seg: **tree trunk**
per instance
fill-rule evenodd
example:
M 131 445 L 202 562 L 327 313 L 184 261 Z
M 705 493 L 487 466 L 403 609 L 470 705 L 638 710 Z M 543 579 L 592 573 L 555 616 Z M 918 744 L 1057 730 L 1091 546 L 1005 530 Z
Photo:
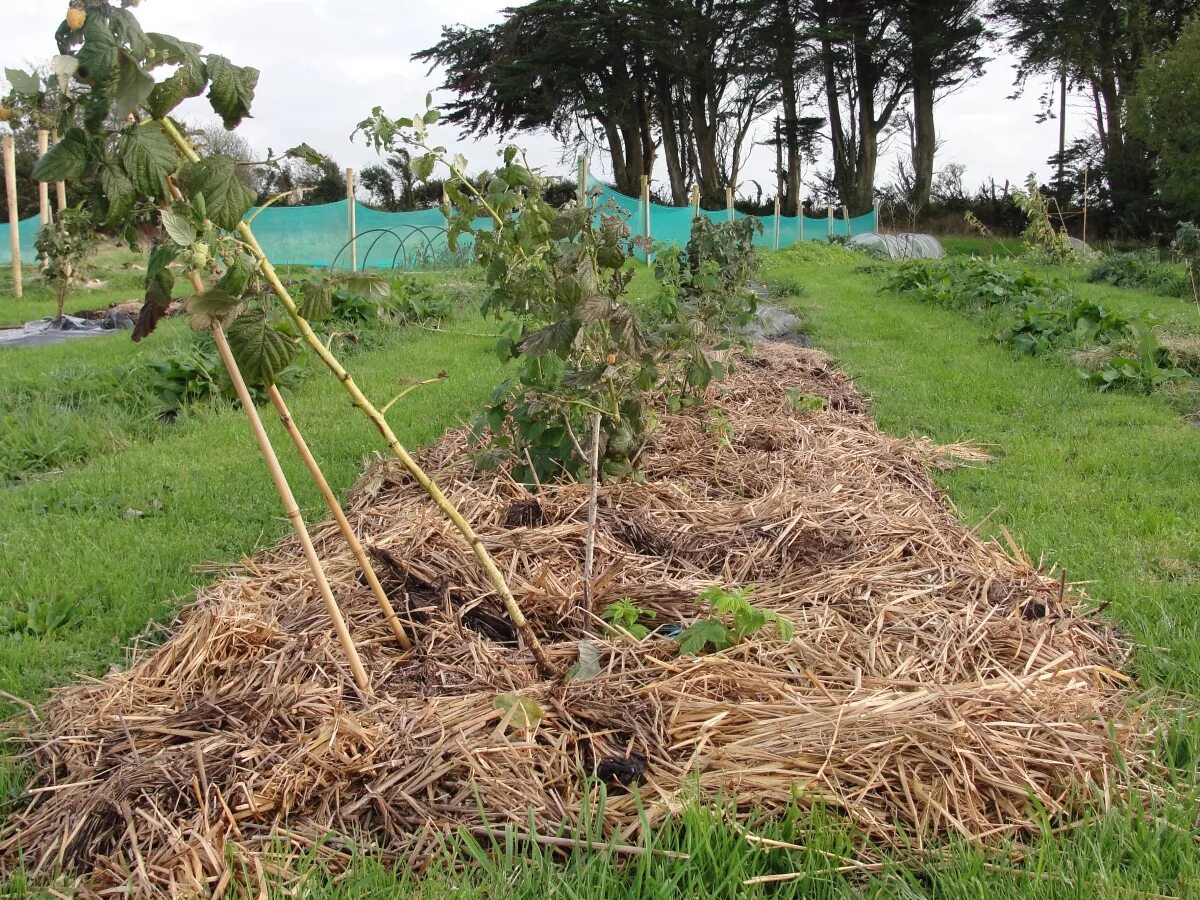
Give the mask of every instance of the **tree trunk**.
M 603 121 L 602 125 L 604 129 L 613 168 L 615 186 L 621 193 L 634 194 L 638 189 L 636 180 L 632 181 L 634 187 L 630 188 L 631 180 L 626 163 L 626 153 L 621 131 L 617 128 L 616 124 L 610 121 Z
M 781 199 L 783 216 L 798 216 L 801 176 L 801 152 L 799 136 L 799 108 L 796 78 L 796 24 L 792 16 L 790 0 L 777 0 L 776 11 L 776 25 L 780 42 L 778 52 L 778 76 L 781 83 L 784 120 L 783 138 L 786 144 L 786 162 L 784 184 Z
M 912 82 L 914 114 L 913 173 L 914 177 L 912 202 L 915 209 L 922 209 L 930 203 L 935 163 L 936 145 L 936 134 L 934 113 L 935 91 L 931 70 L 927 60 L 913 60 L 914 70 Z
M 661 79 L 659 86 L 659 112 L 663 152 L 665 158 L 672 199 L 674 206 L 686 206 L 688 201 L 688 187 L 685 175 L 671 88 L 665 79 Z
M 715 209 L 723 203 L 724 195 L 717 150 L 717 127 L 715 121 L 710 121 L 707 85 L 692 83 L 689 107 L 693 134 L 695 139 L 696 158 L 699 169 L 698 179 L 702 200 Z

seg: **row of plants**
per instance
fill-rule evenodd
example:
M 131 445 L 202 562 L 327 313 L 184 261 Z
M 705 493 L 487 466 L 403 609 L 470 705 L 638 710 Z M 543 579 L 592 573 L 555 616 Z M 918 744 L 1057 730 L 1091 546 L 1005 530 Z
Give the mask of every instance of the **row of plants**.
M 1171 259 L 1165 259 L 1157 251 L 1149 250 L 1113 254 L 1102 259 L 1089 273 L 1088 282 L 1103 283 L 1115 286 L 1139 288 L 1200 303 L 1200 227 L 1188 222 L 1180 222 L 1171 246 Z
M 972 258 L 936 261 L 916 260 L 904 263 L 889 273 L 883 288 L 915 299 L 979 316 L 996 325 L 995 339 L 1024 354 L 1044 355 L 1054 351 L 1076 351 L 1098 347 L 1114 348 L 1095 370 L 1081 371 L 1081 376 L 1100 389 L 1129 388 L 1149 393 L 1167 384 L 1187 380 L 1200 372 L 1188 372 L 1160 342 L 1148 313 L 1131 318 L 1075 295 L 1060 279 L 1049 279 L 995 260 Z

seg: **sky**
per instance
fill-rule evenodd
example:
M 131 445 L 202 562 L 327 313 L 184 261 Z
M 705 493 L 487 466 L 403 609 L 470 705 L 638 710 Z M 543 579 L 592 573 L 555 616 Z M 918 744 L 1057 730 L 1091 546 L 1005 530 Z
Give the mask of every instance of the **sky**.
M 519 1 L 457 0 L 453 3 L 365 0 L 144 0 L 136 12 L 145 29 L 174 35 L 262 71 L 251 119 L 238 130 L 259 150 L 282 150 L 305 141 L 344 165 L 361 168 L 378 160 L 362 140 L 349 140 L 355 125 L 379 104 L 391 116 L 409 115 L 423 109 L 426 92 L 434 91 L 435 103 L 452 97 L 436 90 L 442 79 L 409 56 L 437 42 L 443 25 L 461 23 L 478 27 L 499 20 L 501 9 Z M 964 184 L 970 192 L 990 178 L 1020 182 L 1031 172 L 1047 177 L 1046 159 L 1057 150 L 1058 122 L 1035 123 L 1042 84 L 1031 84 L 1022 98 L 1013 101 L 1014 58 L 995 46 L 984 75 L 940 102 L 936 118 L 942 145 L 936 165 L 954 162 L 965 165 Z M 45 62 L 56 52 L 52 35 L 65 12 L 66 0 L 27 0 L 7 4 L 0 36 L 0 66 L 24 67 Z M 573 176 L 572 153 L 546 134 L 519 135 L 512 141 L 526 147 L 532 161 L 548 172 Z M 435 130 L 438 141 L 466 154 L 474 170 L 492 165 L 499 144 L 462 142 L 451 128 Z M 758 146 L 749 160 L 744 178 L 757 180 L 772 194 L 774 152 Z M 904 136 L 893 141 L 879 167 L 877 184 L 891 180 L 897 154 L 907 149 Z M 180 115 L 193 124 L 209 124 L 214 119 L 202 97 L 181 107 Z M 1074 103 L 1068 118 L 1068 140 L 1091 129 L 1086 108 Z M 762 122 L 760 140 L 769 134 L 770 122 Z M 603 178 L 599 163 L 592 169 Z

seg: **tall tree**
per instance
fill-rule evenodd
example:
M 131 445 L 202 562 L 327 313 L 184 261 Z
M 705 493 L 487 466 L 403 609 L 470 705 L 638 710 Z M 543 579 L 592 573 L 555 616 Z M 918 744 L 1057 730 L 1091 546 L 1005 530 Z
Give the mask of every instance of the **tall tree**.
M 1170 46 L 1192 14 L 1200 8 L 1198 0 L 995 0 L 993 13 L 1007 29 L 1007 41 L 1021 57 L 1020 81 L 1042 74 L 1060 78 L 1064 72 L 1070 84 L 1086 89 L 1092 96 L 1105 176 L 1115 212 L 1127 229 L 1143 233 L 1149 226 L 1153 171 L 1145 145 L 1128 131 L 1128 101 L 1137 88 L 1139 72 L 1148 59 Z
M 860 2 L 856 0 L 806 0 L 800 33 L 812 48 L 808 58 L 809 69 L 824 94 L 828 113 L 834 185 L 841 200 L 856 215 L 868 212 L 874 206 L 874 186 L 882 136 L 909 87 L 908 60 L 895 6 L 887 2 Z
M 1130 127 L 1133 132 L 1151 151 L 1155 164 L 1157 187 L 1174 216 L 1200 220 L 1200 83 L 1196 80 L 1200 67 L 1200 19 L 1195 19 L 1184 31 L 1171 49 L 1147 62 L 1139 77 L 1139 88 L 1131 103 Z
M 935 158 L 938 141 L 934 113 L 938 95 L 982 74 L 984 59 L 980 52 L 986 31 L 979 14 L 981 3 L 977 0 L 896 0 L 898 25 L 908 56 L 908 71 L 912 94 L 913 114 L 912 169 L 913 179 L 911 204 L 916 210 L 929 204 L 935 169 Z
M 544 130 L 567 142 L 594 138 L 596 129 L 608 149 L 617 188 L 635 195 L 643 175 L 651 174 L 655 151 L 653 133 L 654 85 L 635 31 L 628 27 L 626 3 L 619 0 L 538 0 L 506 11 L 504 22 L 484 28 L 444 27 L 439 43 L 414 55 L 415 59 L 445 68 L 445 87 L 459 96 L 448 108 L 447 121 L 473 136 Z

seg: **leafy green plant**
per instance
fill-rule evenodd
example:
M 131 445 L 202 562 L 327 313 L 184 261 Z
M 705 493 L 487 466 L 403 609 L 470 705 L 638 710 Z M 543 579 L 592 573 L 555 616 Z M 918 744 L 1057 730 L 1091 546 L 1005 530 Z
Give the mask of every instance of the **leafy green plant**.
M 1079 299 L 1072 302 L 1036 301 L 1027 303 L 1017 312 L 1015 321 L 997 336 L 998 340 L 1021 352 L 1038 355 L 1060 347 L 1077 347 L 1095 344 L 1107 344 L 1121 339 L 1130 332 L 1131 323 L 1127 318 L 1090 301 Z
M 828 408 L 829 404 L 828 398 L 811 394 L 797 388 L 787 390 L 786 397 L 788 404 L 794 411 L 821 412 Z
M 78 606 L 74 601 L 64 598 L 53 601 L 36 599 L 27 601 L 22 607 L 0 607 L 0 634 L 19 637 L 23 636 L 44 637 L 78 624 L 80 617 Z
M 758 269 L 758 258 L 753 242 L 762 225 L 752 218 L 718 223 L 700 215 L 694 219 L 687 246 L 658 245 L 655 256 L 655 272 L 659 286 L 658 314 L 652 325 L 667 392 L 677 400 L 687 398 L 691 392 L 701 392 L 729 371 L 729 357 L 710 358 L 709 349 L 727 350 L 743 341 L 739 332 L 755 318 L 758 297 L 748 288 L 748 280 Z
M 482 465 L 513 459 L 515 477 L 531 485 L 563 476 L 579 478 L 587 467 L 589 422 L 599 415 L 601 469 L 608 478 L 633 475 L 632 459 L 643 442 L 649 421 L 639 393 L 655 384 L 657 369 L 641 324 L 625 297 L 633 272 L 629 264 L 633 240 L 624 219 L 614 212 L 576 203 L 557 210 L 544 200 L 543 181 L 514 146 L 503 151 L 502 162 L 482 189 L 465 176 L 466 160 L 430 143 L 427 127 L 437 120 L 436 110 L 414 118 L 390 119 L 377 109 L 359 126 L 380 152 L 402 145 L 413 149 L 413 174 L 427 181 L 439 164 L 450 171 L 445 183 L 450 247 L 457 248 L 460 237 L 469 236 L 489 287 L 482 311 L 503 323 L 497 353 L 520 363 L 517 375 L 498 386 L 491 403 L 475 425 L 476 436 L 489 444 L 490 451 L 479 458 Z
M 1200 228 L 1190 222 L 1179 222 L 1171 249 L 1183 263 L 1187 276 L 1187 287 L 1193 301 L 1200 307 Z
M 1013 192 L 1013 203 L 1026 215 L 1027 223 L 1022 233 L 1026 253 L 1054 264 L 1067 264 L 1075 261 L 1080 257 L 1073 247 L 1065 230 L 1056 229 L 1051 221 L 1048 201 L 1040 189 L 1035 175 L 1029 174 L 1024 191 Z
M 1067 300 L 1072 296 L 1064 282 L 1045 279 L 1025 269 L 1018 269 L 998 260 L 970 257 L 939 260 L 909 260 L 898 266 L 884 283 L 884 289 L 905 295 L 921 301 L 963 311 L 983 311 L 995 306 L 1021 306 L 1033 303 L 1055 303 Z
M 1168 296 L 1184 296 L 1191 292 L 1185 273 L 1180 271 L 1178 267 L 1167 264 L 1153 250 L 1133 253 L 1120 253 L 1106 256 L 1089 272 L 1087 280 L 1092 283 L 1102 283 L 1120 287 L 1133 287 L 1146 288 Z
M 632 598 L 623 598 L 610 604 L 603 612 L 602 618 L 619 630 L 627 633 L 638 641 L 644 640 L 650 633 L 650 629 L 639 621 L 652 615 L 652 611 L 640 608 Z
M 57 304 L 55 322 L 61 322 L 70 292 L 80 283 L 84 275 L 83 262 L 95 249 L 97 242 L 91 217 L 85 209 L 78 207 L 61 210 L 51 223 L 42 227 L 35 243 L 35 249 L 40 259 L 44 261 L 42 273 L 44 279 L 54 288 Z
M 757 635 L 769 625 L 773 627 L 779 640 L 790 641 L 795 635 L 794 625 L 776 612 L 755 607 L 749 603 L 750 588 L 726 590 L 716 585 L 703 591 L 699 599 L 709 606 L 710 615 L 694 622 L 678 636 L 680 655 L 700 655 L 710 648 L 714 651 L 727 649 Z
M 1116 357 L 1097 372 L 1083 373 L 1083 377 L 1102 391 L 1118 388 L 1132 389 L 1149 394 L 1168 383 L 1185 380 L 1190 377 L 1186 371 L 1176 365 L 1169 351 L 1162 347 L 1149 324 L 1141 320 L 1134 320 L 1130 326 L 1137 342 L 1137 355 Z

